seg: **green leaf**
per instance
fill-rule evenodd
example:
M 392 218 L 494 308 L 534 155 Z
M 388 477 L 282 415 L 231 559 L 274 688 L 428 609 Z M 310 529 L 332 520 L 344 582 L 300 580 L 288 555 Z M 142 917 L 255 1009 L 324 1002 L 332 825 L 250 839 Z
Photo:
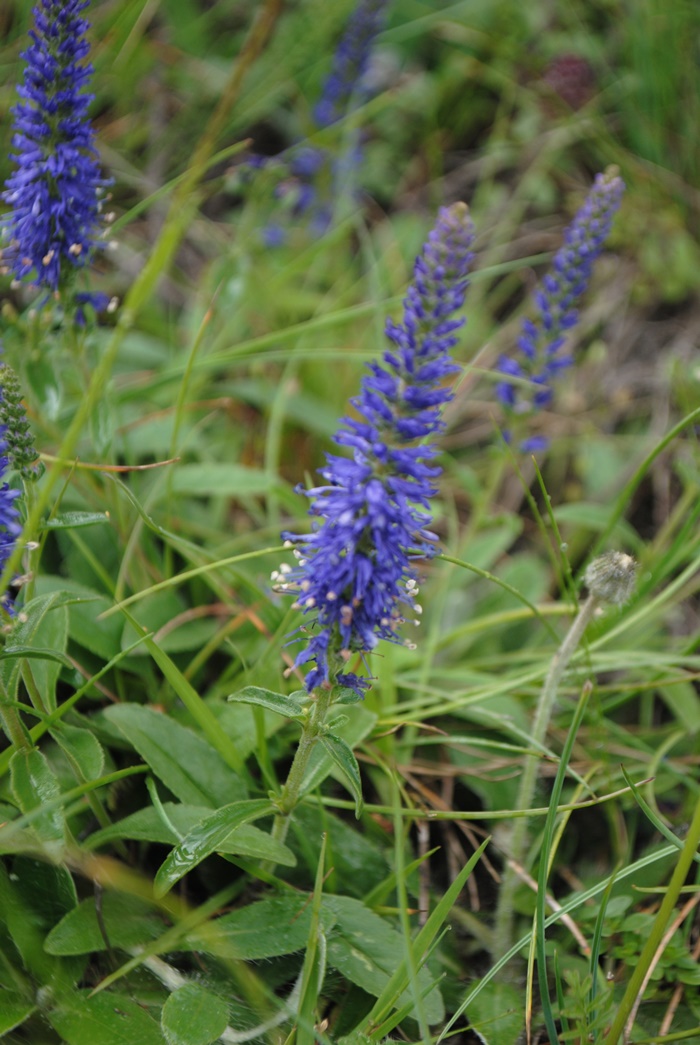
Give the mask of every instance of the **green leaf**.
M 219 753 L 225 762 L 237 773 L 242 776 L 245 771 L 244 762 L 235 744 L 222 730 L 219 722 L 214 714 L 171 659 L 151 638 L 145 636 L 145 643 L 152 657 L 209 742 Z M 133 616 L 122 606 L 122 611 L 129 620 L 134 622 Z
M 242 690 L 227 697 L 228 702 L 238 702 L 256 705 L 288 718 L 304 718 L 305 710 L 301 702 L 297 701 L 294 694 L 288 696 L 255 686 L 247 686 Z
M 349 785 L 349 789 L 355 801 L 355 816 L 359 820 L 363 807 L 363 802 L 361 778 L 357 760 L 351 748 L 343 739 L 330 732 L 321 735 L 320 740 L 323 746 L 335 764 L 341 771 Z
M 331 719 L 328 724 L 334 735 L 345 741 L 351 750 L 371 732 L 377 720 L 377 715 L 362 705 L 343 707 L 342 721 L 336 716 L 335 720 Z M 311 757 L 301 794 L 306 794 L 316 789 L 336 766 L 335 761 L 324 747 L 318 744 Z
M 37 748 L 26 750 L 15 751 L 10 762 L 10 776 L 12 790 L 21 811 L 26 814 L 41 808 L 46 802 L 59 798 L 61 793 L 58 781 L 45 756 Z M 33 821 L 33 830 L 42 841 L 60 849 L 64 840 L 65 821 L 62 808 L 55 806 Z
M 121 640 L 122 649 L 128 647 L 146 630 L 155 634 L 177 617 L 187 608 L 177 593 L 171 589 L 153 593 L 140 601 L 133 614 L 134 620 L 125 620 Z M 211 637 L 218 626 L 216 619 L 188 620 L 176 629 L 168 629 L 159 640 L 159 645 L 162 650 L 169 653 L 201 649 Z M 142 645 L 136 654 L 140 657 L 148 657 L 149 653 L 146 647 Z
M 164 923 L 157 916 L 152 905 L 133 895 L 111 892 L 101 895 L 101 915 L 109 943 L 112 947 L 128 950 L 139 947 L 159 937 L 164 931 Z M 101 931 L 96 912 L 95 897 L 90 897 L 66 914 L 48 934 L 45 944 L 46 953 L 53 955 L 80 955 L 107 950 L 107 943 Z
M 323 907 L 335 914 L 337 920 L 328 942 L 328 963 L 372 996 L 379 997 L 391 976 L 404 959 L 404 938 L 382 918 L 367 908 L 361 901 L 348 897 L 326 895 L 323 900 Z M 417 977 L 418 988 L 425 993 L 424 1002 L 426 1017 L 431 1024 L 439 1022 L 444 1018 L 444 1008 L 439 990 L 431 986 L 432 980 L 427 969 L 421 968 Z M 397 1004 L 411 1003 L 411 994 L 404 990 Z
M 184 803 L 215 808 L 246 797 L 245 785 L 206 740 L 166 715 L 137 704 L 120 704 L 104 710 L 105 717 L 118 728 L 167 787 Z
M 233 960 L 237 959 L 249 961 L 266 959 L 294 953 L 306 947 L 311 919 L 310 898 L 308 894 L 291 892 L 250 904 L 220 917 L 187 934 L 186 941 L 192 949 Z M 324 927 L 330 930 L 335 920 L 334 912 L 329 912 L 324 918 Z
M 413 961 L 416 967 L 420 966 L 432 949 L 435 940 L 451 910 L 490 840 L 486 838 L 472 855 L 437 903 L 428 918 L 411 943 Z M 375 1005 L 362 1023 L 365 1029 L 371 1026 L 381 1029 L 383 1033 L 389 1033 L 400 1021 L 396 1012 L 392 1017 L 388 1015 L 396 1006 L 398 998 L 411 981 L 405 955 L 384 988 L 379 994 Z
M 334 891 L 362 898 L 388 875 L 389 869 L 382 847 L 378 846 L 375 839 L 370 840 L 366 834 L 358 830 L 352 822 L 335 815 L 328 809 L 311 804 L 307 805 L 302 804 L 295 809 L 291 826 L 292 837 L 298 842 L 292 847 L 303 853 L 306 864 L 311 868 L 318 866 L 321 838 L 326 835 L 327 866 L 334 868 Z
M 597 532 L 604 531 L 609 523 L 614 506 L 614 502 L 599 504 L 579 501 L 575 503 L 558 505 L 553 512 L 557 523 L 569 523 L 581 528 Z M 612 534 L 619 546 L 632 548 L 635 552 L 641 552 L 645 549 L 638 534 L 626 520 L 617 520 Z
M 102 775 L 105 760 L 104 751 L 100 743 L 91 731 L 84 728 L 71 726 L 61 722 L 56 725 L 50 732 L 52 737 L 65 753 L 76 773 L 79 780 L 83 781 L 94 780 Z
M 16 659 L 20 658 L 55 661 L 68 667 L 74 667 L 68 656 L 64 653 L 51 649 L 36 647 L 11 645 L 4 648 L 0 653 L 0 659 Z
M 37 1009 L 34 1000 L 29 1000 L 16 992 L 4 989 L 0 999 L 0 1036 L 4 1035 L 24 1022 Z
M 13 625 L 8 644 L 12 647 L 56 648 L 53 642 L 47 641 L 46 634 L 55 630 L 55 623 L 46 621 L 47 614 L 54 607 L 66 604 L 65 593 L 56 591 L 33 599 L 24 607 L 21 619 L 17 618 Z M 18 658 L 0 659 L 0 687 L 6 700 L 16 700 L 22 660 Z M 60 652 L 65 652 L 65 642 L 58 648 Z M 41 644 L 37 641 L 40 632 Z
M 100 1043 L 117 1045 L 164 1045 L 164 1039 L 158 1024 L 145 1008 L 127 996 L 110 992 L 91 997 L 87 989 L 61 996 L 59 1006 L 46 1014 L 49 1021 L 67 1045 L 96 1045 Z
M 122 622 L 117 618 L 102 619 L 97 627 L 95 623 L 100 614 L 109 609 L 112 604 L 104 595 L 87 586 L 80 584 L 75 581 L 53 576 L 40 576 L 37 580 L 37 586 L 46 593 L 48 588 L 66 593 L 70 596 L 69 611 L 69 637 L 107 662 L 120 652 L 120 641 L 122 630 Z
M 222 998 L 196 983 L 188 983 L 171 994 L 162 1009 L 161 1026 L 169 1045 L 209 1045 L 219 1039 L 228 1024 L 228 1006 Z
M 172 488 L 174 492 L 191 496 L 220 496 L 238 498 L 264 494 L 281 485 L 279 480 L 262 469 L 248 468 L 240 464 L 215 462 L 217 463 L 196 463 L 176 466 L 172 474 Z
M 59 959 L 48 954 L 44 947 L 46 935 L 76 904 L 75 888 L 70 874 L 63 866 L 55 866 L 47 861 L 18 856 L 12 863 L 12 876 L 0 863 L 0 923 L 4 923 L 11 938 L 21 957 L 24 968 L 40 983 L 51 984 L 57 990 L 70 988 L 83 974 L 85 962 L 81 959 Z
M 659 693 L 674 717 L 689 735 L 695 733 L 697 729 L 697 725 L 700 720 L 700 699 L 694 685 L 690 682 L 674 681 L 673 685 L 658 684 L 657 688 Z
M 218 850 L 220 846 L 236 828 L 247 822 L 271 814 L 274 810 L 270 801 L 259 799 L 233 803 L 218 810 L 203 821 L 188 834 L 171 852 L 159 869 L 154 882 L 154 891 L 157 896 L 162 896 L 170 890 L 175 883 L 207 857 Z
M 91 850 L 117 839 L 129 839 L 174 845 L 211 814 L 210 808 L 165 802 L 163 808 L 168 818 L 180 836 L 174 835 L 156 809 L 150 806 L 142 809 L 121 820 L 91 835 L 85 844 Z M 283 866 L 295 866 L 296 859 L 292 851 L 285 845 L 253 825 L 248 824 L 239 827 L 221 843 L 218 852 L 272 861 Z
M 68 607 L 64 604 L 60 604 L 53 607 L 43 620 L 41 628 L 41 637 L 42 647 L 51 649 L 60 654 L 65 654 L 68 640 Z M 56 687 L 62 664 L 54 659 L 41 658 L 38 662 L 26 666 L 25 670 L 30 670 L 39 692 L 50 710 L 56 710 Z
M 502 1042 L 518 1041 L 524 1026 L 525 1018 L 522 1001 L 522 992 L 511 984 L 505 983 L 490 982 L 468 1008 L 467 1015 L 470 1025 L 479 1035 L 485 1045 L 498 1045 Z
M 110 522 L 109 515 L 101 512 L 73 511 L 67 511 L 57 515 L 40 523 L 38 528 L 40 531 L 62 529 L 71 529 L 90 526 L 97 524 L 106 523 Z

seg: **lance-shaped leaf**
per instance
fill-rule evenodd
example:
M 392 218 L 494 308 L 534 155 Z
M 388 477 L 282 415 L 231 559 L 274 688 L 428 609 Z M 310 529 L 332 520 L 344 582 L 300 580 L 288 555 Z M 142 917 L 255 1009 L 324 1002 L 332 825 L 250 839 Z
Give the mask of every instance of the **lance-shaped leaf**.
M 262 688 L 253 686 L 248 686 L 238 692 L 230 695 L 227 699 L 231 702 L 238 702 L 250 704 L 262 707 L 277 714 L 290 718 L 304 718 L 305 710 L 302 704 L 297 698 L 297 694 L 285 695 Z
M 155 878 L 154 889 L 156 896 L 163 896 L 182 877 L 219 848 L 224 841 L 235 829 L 243 824 L 273 813 L 274 809 L 269 800 L 259 799 L 233 803 L 218 810 L 204 820 L 196 827 L 174 848 L 161 866 Z
M 348 744 L 341 737 L 329 732 L 320 736 L 320 741 L 334 763 L 343 773 L 355 802 L 355 814 L 357 819 L 361 816 L 363 805 L 363 799 L 360 772 L 356 757 Z

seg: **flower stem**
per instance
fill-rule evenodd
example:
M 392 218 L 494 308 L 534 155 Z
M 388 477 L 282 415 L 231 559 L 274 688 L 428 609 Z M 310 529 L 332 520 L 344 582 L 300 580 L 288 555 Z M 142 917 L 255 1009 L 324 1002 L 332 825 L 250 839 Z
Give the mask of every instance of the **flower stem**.
M 293 760 L 286 782 L 276 803 L 279 811 L 275 817 L 271 837 L 280 842 L 284 842 L 288 830 L 291 814 L 298 803 L 306 772 L 311 755 L 324 726 L 327 713 L 332 703 L 336 687 L 328 685 L 319 688 L 318 695 L 302 728 L 302 735 Z
M 541 749 L 544 744 L 561 680 L 600 602 L 596 596 L 590 595 L 581 608 L 570 629 L 553 658 L 540 695 L 531 732 L 533 747 Z M 522 867 L 528 838 L 528 822 L 526 817 L 517 818 L 513 827 L 508 847 L 509 860 L 504 875 L 499 897 L 494 930 L 494 952 L 497 957 L 509 950 L 513 942 L 513 901 L 520 880 L 515 866 Z M 530 808 L 534 797 L 540 760 L 539 752 L 526 755 L 516 805 L 520 812 Z

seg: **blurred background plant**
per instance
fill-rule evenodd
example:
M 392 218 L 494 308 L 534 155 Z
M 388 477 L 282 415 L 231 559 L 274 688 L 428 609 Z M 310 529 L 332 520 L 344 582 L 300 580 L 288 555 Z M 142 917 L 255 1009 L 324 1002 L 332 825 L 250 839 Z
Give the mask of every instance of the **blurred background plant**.
M 2 283 L 3 356 L 16 372 L 43 467 L 36 497 L 57 477 L 36 532 L 38 569 L 0 664 L 5 701 L 23 725 L 0 759 L 0 872 L 0 1034 L 33 1045 L 239 1041 L 438 1041 L 543 1041 L 546 1013 L 530 974 L 537 873 L 549 864 L 546 953 L 552 1013 L 561 1041 L 604 1041 L 660 907 L 698 797 L 698 496 L 700 192 L 694 137 L 699 107 L 697 4 L 404 0 L 389 5 L 365 72 L 368 94 L 345 118 L 318 132 L 312 117 L 355 2 L 93 1 L 90 10 L 94 100 L 90 110 L 112 195 L 114 249 L 100 253 L 90 289 L 129 303 L 73 336 L 53 304 L 36 313 L 23 289 Z M 309 525 L 296 483 L 311 486 L 365 363 L 382 352 L 385 315 L 398 316 L 413 262 L 440 205 L 468 201 L 477 232 L 475 272 L 456 360 L 464 366 L 446 415 L 437 528 L 445 556 L 425 570 L 418 650 L 384 645 L 370 663 L 378 680 L 364 702 L 339 708 L 330 725 L 359 759 L 364 813 L 332 758 L 318 756 L 284 844 L 271 837 L 261 809 L 284 781 L 299 736 L 288 637 L 300 620 L 268 580 L 281 561 L 280 531 Z M 497 359 L 515 347 L 528 302 L 599 170 L 618 165 L 628 189 L 585 297 L 570 345 L 575 360 L 538 422 L 551 447 L 536 458 L 509 453 L 498 437 Z M 333 221 L 316 235 L 284 208 L 264 168 L 242 193 L 242 172 L 250 153 L 277 158 L 306 143 L 338 157 L 356 134 L 363 144 L 356 185 Z M 698 1028 L 695 880 L 690 876 L 644 990 L 628 1040 L 654 1040 Z M 544 677 L 576 608 L 583 570 L 595 551 L 620 548 L 639 560 L 637 595 L 593 622 L 562 686 L 544 748 L 533 751 L 530 723 Z M 535 753 L 542 763 L 513 912 L 520 944 L 501 969 L 491 929 L 522 764 Z M 10 177 L 11 116 L 32 4 L 8 0 L 0 8 L 1 180 Z M 181 222 L 170 212 L 213 114 L 221 110 L 215 140 L 182 199 Z M 562 811 L 550 841 L 542 827 L 558 768 L 564 764 Z M 64 463 L 62 446 L 88 395 L 96 402 Z M 288 235 L 270 250 L 260 232 L 283 216 Z M 115 365 L 94 379 L 109 352 Z

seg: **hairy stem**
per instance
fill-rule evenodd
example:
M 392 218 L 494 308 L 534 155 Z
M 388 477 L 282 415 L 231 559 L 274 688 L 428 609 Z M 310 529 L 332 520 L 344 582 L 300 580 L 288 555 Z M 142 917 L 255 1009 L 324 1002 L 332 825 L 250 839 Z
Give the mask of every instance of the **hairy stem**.
M 302 786 L 311 755 L 324 726 L 327 713 L 331 705 L 335 690 L 333 686 L 321 688 L 302 729 L 302 735 L 298 746 L 285 784 L 277 801 L 278 812 L 275 818 L 271 836 L 282 843 L 286 838 L 291 814 L 298 803 Z
M 541 749 L 545 742 L 560 683 L 569 663 L 579 644 L 588 625 L 601 602 L 592 594 L 582 606 L 570 629 L 553 658 L 539 698 L 531 733 L 534 748 Z M 528 821 L 525 816 L 516 820 L 511 833 L 508 848 L 508 863 L 504 875 L 497 908 L 494 935 L 494 952 L 496 956 L 503 954 L 513 945 L 513 903 L 519 880 L 517 868 L 522 866 L 525 858 L 528 838 Z M 536 787 L 540 758 L 539 753 L 526 754 L 515 808 L 521 811 L 529 809 L 532 803 Z

